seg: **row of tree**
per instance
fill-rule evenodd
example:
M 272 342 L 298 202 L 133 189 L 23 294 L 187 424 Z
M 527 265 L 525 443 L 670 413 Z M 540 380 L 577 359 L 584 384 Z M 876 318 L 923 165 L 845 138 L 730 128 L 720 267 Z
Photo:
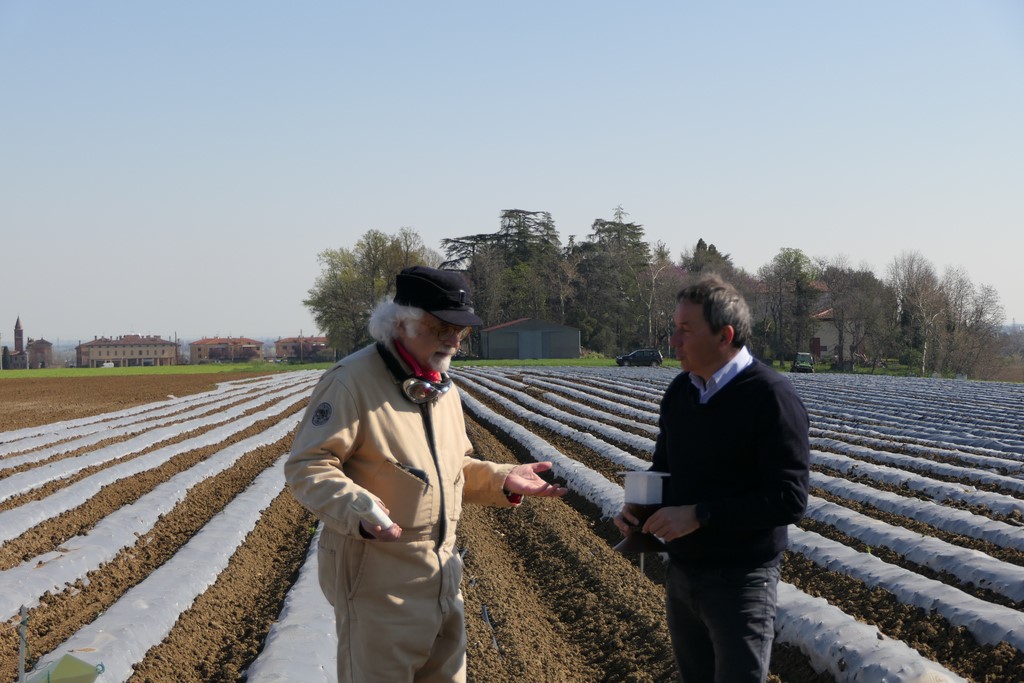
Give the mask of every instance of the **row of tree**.
M 579 328 L 584 349 L 607 355 L 642 346 L 667 350 L 676 295 L 682 286 L 703 274 L 715 272 L 730 280 L 746 297 L 754 317 L 753 352 L 762 359 L 789 359 L 798 351 L 807 351 L 823 325 L 835 325 L 839 340 L 826 359 L 845 367 L 854 361 L 875 364 L 895 358 L 925 374 L 977 375 L 998 356 L 1003 313 L 997 292 L 987 285 L 975 286 L 961 268 L 948 268 L 940 278 L 931 264 L 916 251 L 896 256 L 881 279 L 867 266 L 852 267 L 844 256 L 813 259 L 798 249 L 785 248 L 753 274 L 735 266 L 730 256 L 700 238 L 675 261 L 663 242 L 647 243 L 644 230 L 619 206 L 609 219 L 595 219 L 586 238 L 562 243 L 549 212 L 512 209 L 501 212 L 498 231 L 443 239 L 442 254 L 426 247 L 417 232 L 406 228 L 391 236 L 374 229 L 364 234 L 353 247 L 327 250 L 318 255 L 322 270 L 304 303 L 335 349 L 352 350 L 369 342 L 365 326 L 371 309 L 383 298 L 393 296 L 395 275 L 404 267 L 418 263 L 462 271 L 471 283 L 475 308 L 487 327 L 522 318 L 537 318 Z

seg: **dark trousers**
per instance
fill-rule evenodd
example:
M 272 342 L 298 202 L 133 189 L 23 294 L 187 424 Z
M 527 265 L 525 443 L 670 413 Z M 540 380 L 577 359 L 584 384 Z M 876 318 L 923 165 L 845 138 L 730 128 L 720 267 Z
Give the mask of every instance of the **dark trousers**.
M 667 620 L 678 670 L 684 683 L 764 683 L 767 677 L 775 622 L 777 588 L 780 572 L 778 566 L 734 569 L 692 569 L 670 563 L 666 585 Z

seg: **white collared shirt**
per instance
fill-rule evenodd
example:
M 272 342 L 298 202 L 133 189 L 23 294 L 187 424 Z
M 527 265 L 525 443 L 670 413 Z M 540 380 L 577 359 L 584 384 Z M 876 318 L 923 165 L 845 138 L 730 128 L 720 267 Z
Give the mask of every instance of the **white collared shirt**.
M 694 373 L 690 373 L 691 382 L 698 388 L 700 394 L 699 403 L 706 404 L 711 397 L 743 370 L 754 362 L 754 358 L 744 345 L 734 357 L 713 374 L 711 378 L 706 382 Z

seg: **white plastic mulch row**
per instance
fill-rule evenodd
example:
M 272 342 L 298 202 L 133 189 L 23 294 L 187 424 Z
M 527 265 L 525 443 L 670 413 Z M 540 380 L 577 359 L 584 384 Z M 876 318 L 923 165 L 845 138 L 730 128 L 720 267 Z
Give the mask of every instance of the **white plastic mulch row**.
M 206 405 L 223 403 L 235 397 L 258 391 L 266 392 L 272 388 L 305 381 L 313 374 L 308 370 L 279 376 L 262 377 L 257 380 L 238 380 L 220 383 L 214 390 L 182 397 L 175 397 L 164 401 L 127 408 L 119 411 L 65 421 L 61 421 L 12 431 L 0 432 L 0 457 L 12 453 L 37 448 L 41 445 L 45 445 L 95 432 L 149 420 L 156 417 L 165 417 L 174 415 L 174 419 L 179 419 L 179 411 L 201 407 Z
M 1015 601 L 1024 601 L 1024 567 L 1001 561 L 979 551 L 962 547 L 863 515 L 848 508 L 811 496 L 805 517 L 832 526 L 870 547 L 885 547 L 910 561 L 938 572 L 946 572 L 965 584 L 972 584 L 979 588 L 991 590 Z
M 1024 470 L 1024 456 L 1015 453 L 988 448 L 967 447 L 911 436 L 901 436 L 893 431 L 859 426 L 847 422 L 843 422 L 808 411 L 811 419 L 811 435 L 851 441 L 855 440 L 858 444 L 887 449 L 896 446 L 901 452 L 922 457 L 955 459 L 973 466 L 1014 471 Z
M 950 420 L 961 424 L 998 425 L 1009 400 L 1021 397 L 1021 388 L 1008 383 L 998 383 L 930 378 L 895 377 L 886 375 L 815 374 L 791 376 L 797 384 L 815 386 L 814 395 L 823 397 L 836 406 L 850 405 L 859 406 L 870 412 L 879 412 L 906 420 L 932 419 L 937 425 Z M 857 385 L 865 400 L 859 401 L 844 391 L 849 385 Z M 966 418 L 960 414 L 961 406 L 972 406 Z
M 642 408 L 628 406 L 614 400 L 602 398 L 559 383 L 531 378 L 529 384 L 536 386 L 551 389 L 579 400 L 573 401 L 556 394 L 545 393 L 544 398 L 563 404 L 577 406 L 580 399 L 603 409 L 610 416 L 614 414 L 622 415 L 621 419 L 629 422 L 654 434 L 658 431 L 658 419 L 657 406 L 646 406 Z
M 864 461 L 879 463 L 910 470 L 919 470 L 953 479 L 995 486 L 1024 496 L 1024 480 L 1014 477 L 988 472 L 982 470 L 945 463 L 898 453 L 894 453 L 836 440 L 811 437 L 810 441 L 812 447 L 857 458 Z M 1024 503 L 1020 507 L 1024 511 Z
M 529 384 L 544 385 L 556 389 L 560 387 L 575 388 L 593 397 L 604 399 L 612 403 L 617 403 L 624 407 L 631 407 L 645 411 L 649 411 L 653 408 L 655 412 L 655 419 L 660 397 L 656 395 L 664 389 L 653 389 L 643 390 L 623 388 L 621 389 L 604 381 L 605 388 L 600 388 L 584 382 L 572 382 L 564 378 L 546 376 L 542 379 L 528 374 L 524 379 Z
M 102 438 L 143 430 L 154 423 L 165 424 L 171 421 L 184 421 L 197 414 L 208 411 L 242 394 L 244 390 L 236 387 L 230 391 L 209 392 L 198 398 L 177 399 L 160 403 L 156 409 L 140 412 L 136 410 L 129 415 L 102 420 L 93 419 L 82 424 L 58 423 L 45 431 L 33 427 L 32 435 L 25 438 L 14 438 L 11 431 L 2 434 L 8 441 L 0 445 L 0 455 L 8 455 L 0 461 L 0 468 L 8 468 L 29 460 L 25 455 L 20 458 L 10 457 L 10 453 L 30 453 L 44 447 L 64 442 L 63 453 L 98 441 L 95 434 L 103 434 Z M 49 451 L 45 456 L 33 458 L 38 460 L 58 451 Z M 91 441 L 81 439 L 90 435 L 94 437 Z
M 821 598 L 810 596 L 788 583 L 780 582 L 778 586 L 778 614 L 776 622 L 776 639 L 781 643 L 796 647 L 805 654 L 816 671 L 828 671 L 839 683 L 969 683 L 966 679 L 927 659 L 901 641 L 887 638 L 875 627 L 857 621 Z
M 210 418 L 223 422 L 236 416 L 239 410 L 229 404 L 242 402 L 251 407 L 259 402 L 248 399 L 262 395 L 266 401 L 273 391 L 277 395 L 285 395 L 288 387 L 308 385 L 309 379 L 293 379 L 285 385 L 279 380 L 272 383 L 266 382 L 229 392 L 209 392 L 182 399 L 177 399 L 173 408 L 147 412 L 120 419 L 97 421 L 84 426 L 61 430 L 6 444 L 11 447 L 10 453 L 17 453 L 0 459 L 0 470 L 16 467 L 25 463 L 38 462 L 53 456 L 88 447 L 106 439 L 135 434 L 162 427 L 186 431 L 194 427 L 217 423 Z M 204 416 L 204 421 L 192 422 Z
M 1021 568 L 1001 562 L 981 553 L 963 549 L 901 529 L 891 527 L 836 506 L 814 499 L 808 515 L 819 517 L 871 545 L 890 547 L 913 561 L 940 571 L 947 571 L 966 582 L 1001 593 L 1015 600 L 1020 600 L 1024 591 Z M 1013 547 L 1013 540 L 1022 540 L 1019 528 L 963 511 L 898 496 L 853 483 L 835 479 L 835 486 L 859 489 L 861 498 L 867 497 L 873 505 L 881 497 L 903 508 L 898 512 L 941 528 L 972 531 L 975 537 L 981 537 L 1005 547 Z M 970 486 L 940 482 L 892 468 L 816 451 L 814 455 L 836 465 L 836 460 L 845 460 L 847 469 L 863 473 L 869 469 L 874 476 L 884 472 L 904 483 L 910 477 L 916 484 L 915 489 L 927 490 L 939 499 L 951 498 L 970 501 L 1009 514 L 1021 509 L 1021 501 L 1005 495 L 982 492 Z M 955 589 L 938 584 L 940 592 L 957 606 L 946 617 L 981 634 L 978 638 L 1002 638 L 1010 632 L 1006 625 L 1021 627 L 1021 613 L 977 600 Z M 1013 491 L 1018 482 L 1006 477 L 898 454 L 872 453 L 872 449 L 830 442 L 833 447 L 900 465 L 998 484 Z M 986 460 L 987 455 L 977 459 L 976 464 L 1001 465 L 1012 460 Z M 573 408 L 578 412 L 591 412 L 597 420 L 603 417 L 577 403 Z M 905 572 L 919 586 L 921 576 Z M 524 372 L 526 383 L 535 383 L 531 376 Z
M 210 457 L 159 485 L 133 503 L 117 510 L 100 521 L 85 534 L 67 540 L 56 550 L 30 559 L 17 566 L 0 572 L 0 621 L 11 619 L 18 613 L 20 606 L 35 608 L 47 591 L 56 592 L 86 577 L 87 573 L 114 559 L 123 549 L 135 546 L 139 538 L 150 531 L 162 515 L 167 514 L 184 499 L 192 487 L 229 468 L 244 455 L 260 447 L 275 443 L 287 437 L 302 417 L 292 416 L 264 432 L 228 446 Z M 38 522 L 34 519 L 16 519 L 22 508 L 9 511 L 5 524 L 19 528 L 29 528 Z
M 149 415 L 170 414 L 180 410 L 182 405 L 195 405 L 198 396 L 202 396 L 204 400 L 218 400 L 220 397 L 243 390 L 231 383 L 222 383 L 213 390 L 202 394 L 183 397 L 170 397 L 166 400 L 153 403 L 129 407 L 118 411 L 68 420 L 55 422 L 14 430 L 0 432 L 0 456 L 23 449 L 27 446 L 31 447 L 40 437 L 50 442 L 105 428 L 109 424 L 118 425 L 132 421 L 146 419 Z
M 466 382 L 473 382 L 475 386 L 483 385 L 491 389 L 489 393 L 492 397 L 496 396 L 496 392 L 513 399 L 517 405 L 530 409 L 534 413 L 571 425 L 582 427 L 593 433 L 649 454 L 654 450 L 654 439 L 627 432 L 609 425 L 605 421 L 586 418 L 573 413 L 566 412 L 533 398 L 524 392 L 503 386 L 499 383 L 479 377 L 474 380 L 465 379 Z
M 838 454 L 814 450 L 812 454 L 812 464 L 822 465 L 852 476 L 862 476 L 891 486 L 905 487 L 909 490 L 924 494 L 936 501 L 949 500 L 987 508 L 994 513 L 1009 516 L 1024 510 L 1024 500 L 1003 494 L 979 490 L 971 485 L 941 481 L 893 467 L 875 464 Z
M 947 507 L 935 502 L 922 500 L 885 491 L 856 482 L 830 476 L 817 472 L 811 472 L 811 484 L 845 500 L 868 504 L 876 509 L 927 524 L 940 530 L 988 542 L 1003 548 L 1024 551 L 1024 533 L 1021 528 L 964 510 Z
M 34 668 L 39 671 L 65 654 L 70 654 L 90 664 L 103 664 L 102 680 L 106 683 L 126 681 L 134 673 L 133 665 L 141 662 L 147 652 L 165 638 L 178 619 L 227 567 L 229 559 L 256 525 L 263 511 L 284 488 L 283 463 L 287 456 L 282 456 L 274 466 L 260 474 L 249 488 L 230 503 L 168 561 L 125 594 L 107 610 L 52 652 L 42 657 Z
M 558 434 L 577 441 L 598 453 L 609 460 L 631 471 L 649 469 L 650 462 L 632 455 L 587 433 L 581 432 L 576 428 L 552 418 L 547 417 L 522 408 L 514 403 L 509 402 L 496 393 L 471 380 L 464 378 L 459 381 L 464 386 L 470 387 L 493 400 L 499 401 L 509 410 L 521 417 Z
M 162 465 L 176 455 L 217 443 L 242 431 L 260 420 L 280 414 L 306 397 L 295 395 L 259 412 L 179 443 L 164 447 L 114 466 L 102 469 L 46 497 L 0 513 L 0 543 L 18 536 L 33 526 L 82 504 L 98 493 L 103 486 Z
M 1024 452 L 1024 411 L 1019 410 L 1024 401 L 1024 389 L 1019 385 L 927 379 L 839 375 L 789 375 L 812 414 L 812 423 L 819 420 L 840 430 L 848 426 L 852 432 L 871 424 L 874 436 L 906 443 L 908 439 L 949 448 L 953 445 L 962 451 L 1019 460 Z M 568 384 L 579 377 L 582 381 L 572 386 L 614 401 L 619 395 L 624 403 L 631 396 L 649 397 L 652 409 L 656 409 L 663 391 L 675 374 L 671 368 L 521 368 L 500 368 L 503 372 L 521 374 L 524 382 L 531 383 L 536 376 L 552 382 Z M 975 430 L 965 432 L 965 423 Z M 593 384 L 607 385 L 602 391 Z
M 227 407 L 222 411 L 184 422 L 163 426 L 159 423 L 149 423 L 145 431 L 127 439 L 77 456 L 64 458 L 8 476 L 0 481 L 0 501 L 66 477 L 85 469 L 141 452 L 157 444 L 180 436 L 191 431 L 220 424 L 229 423 L 220 430 L 233 433 L 245 428 L 262 418 L 253 419 L 256 415 L 269 416 L 275 414 L 272 407 L 270 414 L 265 411 L 244 417 L 244 413 L 279 398 L 292 396 L 291 404 L 305 399 L 309 389 L 307 384 L 270 392 L 245 402 Z M 133 426 L 105 434 L 100 433 L 44 451 L 16 457 L 11 460 L 20 460 L 30 457 L 35 461 L 42 460 L 58 451 L 67 452 L 113 437 L 123 435 L 125 430 L 138 431 Z M 184 442 L 193 444 L 204 439 L 203 435 Z M 180 445 L 170 447 L 181 452 Z
M 945 451 L 955 448 L 963 453 L 997 456 L 1004 460 L 1020 462 L 1024 457 L 1024 390 L 1018 385 L 926 379 L 838 375 L 790 375 L 812 416 L 812 425 L 853 433 L 868 432 L 873 436 L 904 444 L 910 442 L 934 446 Z M 534 377 L 543 377 L 548 381 L 567 384 L 578 377 L 601 377 L 600 383 L 610 385 L 603 390 L 594 388 L 590 379 L 573 386 L 614 401 L 616 392 L 648 396 L 655 411 L 666 386 L 675 375 L 669 370 L 598 368 L 583 370 L 576 368 L 504 368 L 522 374 L 525 382 L 531 383 Z M 648 386 L 644 392 L 626 388 Z M 847 411 L 836 406 L 847 406 Z
M 984 469 L 1003 474 L 1019 474 L 1024 472 L 1024 459 L 1010 457 L 1006 454 L 988 450 L 989 455 L 949 448 L 944 448 L 934 443 L 926 445 L 921 443 L 898 442 L 898 446 L 902 454 L 922 458 L 945 458 L 955 460 L 968 466 L 973 469 Z M 812 427 L 810 433 L 811 437 L 848 441 L 855 437 L 858 445 L 882 450 L 893 447 L 894 442 L 892 437 L 885 439 L 864 434 L 855 435 L 851 429 L 833 424 L 828 430 L 820 427 Z M 821 425 L 822 421 L 818 420 L 814 424 Z
M 790 550 L 806 556 L 819 565 L 854 578 L 872 587 L 880 587 L 896 596 L 901 603 L 918 607 L 927 613 L 936 612 L 954 625 L 964 627 L 982 644 L 996 645 L 1003 641 L 1024 652 L 1024 615 L 1020 611 L 980 600 L 953 587 L 883 561 L 869 553 L 864 553 L 819 535 L 796 528 L 790 528 Z
M 842 375 L 799 375 L 792 378 L 810 410 L 859 424 L 883 426 L 893 434 L 902 437 L 916 437 L 968 449 L 991 449 L 1024 456 L 1024 422 L 1019 408 L 1024 400 L 1024 385 L 1017 384 L 917 378 L 903 378 Z
M 646 394 L 659 398 L 670 383 L 681 371 L 676 361 L 672 366 L 663 368 L 647 367 L 636 367 L 625 370 L 611 366 L 589 367 L 541 367 L 523 368 L 524 376 L 538 376 L 556 379 L 566 378 L 607 390 L 631 392 L 638 396 Z
M 566 394 L 573 398 L 567 398 L 559 394 L 551 393 L 543 393 L 543 400 L 575 410 L 581 400 L 604 409 L 599 418 L 606 423 L 626 424 L 643 430 L 653 435 L 657 434 L 657 414 L 640 408 L 633 408 L 622 403 L 604 399 L 576 389 L 566 383 L 559 383 L 528 377 L 526 383 L 515 381 L 504 375 L 497 373 L 481 373 L 477 372 L 467 376 L 474 377 L 485 377 L 499 383 L 524 392 L 531 386 L 550 389 Z

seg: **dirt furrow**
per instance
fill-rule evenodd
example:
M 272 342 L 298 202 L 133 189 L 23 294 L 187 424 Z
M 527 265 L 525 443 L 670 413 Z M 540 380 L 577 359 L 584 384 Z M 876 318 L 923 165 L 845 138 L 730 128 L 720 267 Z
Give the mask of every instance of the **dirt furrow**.
M 301 507 L 288 492 L 284 490 L 265 511 L 256 526 L 230 560 L 228 567 L 179 619 L 165 640 L 158 646 L 149 651 L 130 679 L 129 683 L 235 683 L 259 654 L 268 631 L 279 615 L 286 596 L 303 564 L 316 523 L 315 518 Z M 310 642 L 309 647 L 325 646 Z

